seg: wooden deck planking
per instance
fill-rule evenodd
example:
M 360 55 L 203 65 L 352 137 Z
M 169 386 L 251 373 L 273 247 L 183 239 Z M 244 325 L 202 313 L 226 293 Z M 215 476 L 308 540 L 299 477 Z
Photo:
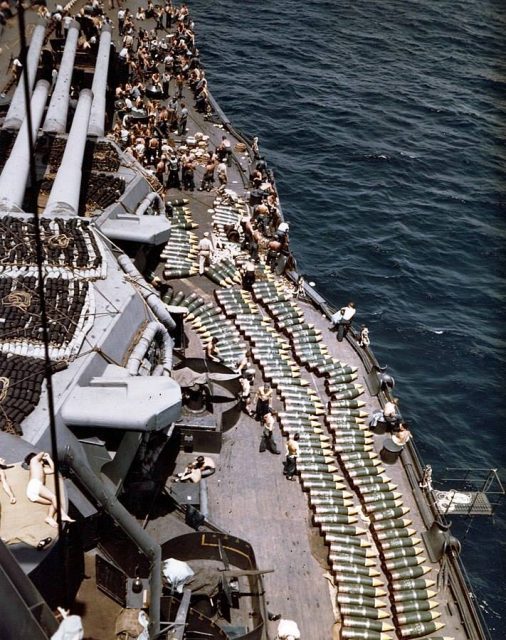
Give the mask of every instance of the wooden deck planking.
M 275 455 L 267 451 L 263 453 L 258 452 L 261 428 L 254 420 L 244 417 L 237 426 L 225 435 L 225 444 L 215 476 L 208 482 L 210 513 L 210 520 L 219 526 L 249 541 L 254 547 L 258 566 L 262 569 L 275 568 L 275 573 L 264 576 L 264 581 L 269 611 L 294 619 L 298 622 L 303 637 L 317 640 L 330 638 L 330 628 L 334 621 L 327 581 L 322 577 L 325 569 L 312 554 L 310 537 L 308 532 L 309 512 L 306 498 L 298 482 L 289 482 L 282 474 L 282 461 L 285 455 Z M 280 432 L 276 429 L 276 440 L 280 449 L 284 446 Z M 272 629 L 276 628 L 276 623 L 270 623 Z M 311 602 L 307 602 L 310 593 Z

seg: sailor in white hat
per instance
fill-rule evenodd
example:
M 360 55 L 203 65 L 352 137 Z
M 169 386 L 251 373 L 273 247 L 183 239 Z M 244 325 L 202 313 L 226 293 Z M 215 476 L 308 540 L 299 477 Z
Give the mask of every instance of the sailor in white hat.
M 203 276 L 205 266 L 209 266 L 214 249 L 210 236 L 209 232 L 204 232 L 204 237 L 200 241 L 198 245 L 199 265 L 199 274 Z

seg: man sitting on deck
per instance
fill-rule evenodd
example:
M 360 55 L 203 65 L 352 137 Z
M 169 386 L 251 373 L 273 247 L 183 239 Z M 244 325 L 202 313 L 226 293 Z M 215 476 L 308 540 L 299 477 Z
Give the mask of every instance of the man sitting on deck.
M 202 479 L 215 473 L 215 463 L 213 459 L 207 456 L 198 456 L 195 460 L 187 465 L 184 472 L 178 475 L 175 482 L 185 482 L 198 483 Z

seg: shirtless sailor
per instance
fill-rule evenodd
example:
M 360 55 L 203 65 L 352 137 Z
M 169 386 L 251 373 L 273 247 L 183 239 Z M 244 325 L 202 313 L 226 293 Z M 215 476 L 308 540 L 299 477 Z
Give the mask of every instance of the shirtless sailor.
M 49 505 L 48 515 L 45 519 L 46 523 L 55 528 L 58 526 L 57 521 L 55 518 L 57 507 L 56 497 L 54 493 L 45 486 L 45 481 L 46 475 L 54 474 L 54 463 L 49 454 L 44 452 L 39 452 L 38 454 L 32 453 L 28 454 L 24 461 L 29 468 L 29 479 L 26 490 L 26 495 L 30 501 L 42 504 Z M 61 515 L 62 521 L 69 522 L 74 522 L 63 509 Z

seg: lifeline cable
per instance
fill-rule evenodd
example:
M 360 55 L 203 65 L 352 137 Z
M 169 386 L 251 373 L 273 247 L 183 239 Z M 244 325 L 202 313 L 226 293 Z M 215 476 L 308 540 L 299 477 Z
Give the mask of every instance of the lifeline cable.
M 49 357 L 49 343 L 48 322 L 45 297 L 43 267 L 43 255 L 40 222 L 35 196 L 36 174 L 30 96 L 27 61 L 27 48 L 25 32 L 24 7 L 21 1 L 17 3 L 21 53 L 20 57 L 22 63 L 25 100 L 29 151 L 29 164 L 31 187 L 31 204 L 35 229 L 35 241 L 39 281 L 38 285 L 41 316 L 41 324 L 44 348 L 44 368 L 47 387 L 48 408 L 51 443 L 51 453 L 54 464 L 55 494 L 57 506 L 56 518 L 58 529 L 58 538 L 63 541 L 63 525 L 61 512 L 62 506 L 60 486 L 60 479 L 53 389 L 52 382 L 52 369 Z M 66 581 L 66 572 L 63 571 L 63 592 L 66 599 L 68 592 Z M 63 545 L 59 545 L 62 567 L 64 567 L 65 555 Z

